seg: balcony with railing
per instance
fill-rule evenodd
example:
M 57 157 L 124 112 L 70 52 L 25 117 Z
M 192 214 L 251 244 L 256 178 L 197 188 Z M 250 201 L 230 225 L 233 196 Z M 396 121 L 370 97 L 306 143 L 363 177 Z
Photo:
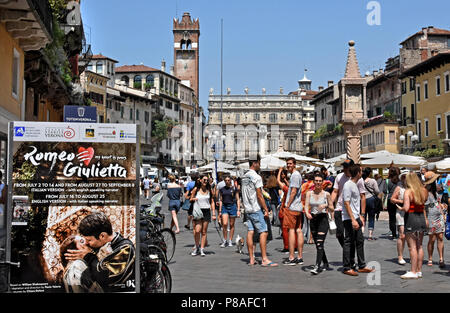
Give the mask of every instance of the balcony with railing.
M 5 23 L 6 30 L 10 33 L 13 38 L 17 40 L 21 48 L 25 51 L 35 51 L 44 48 L 53 38 L 53 20 L 52 11 L 50 6 L 48 0 L 17 0 L 15 1 L 0 1 L 0 22 Z

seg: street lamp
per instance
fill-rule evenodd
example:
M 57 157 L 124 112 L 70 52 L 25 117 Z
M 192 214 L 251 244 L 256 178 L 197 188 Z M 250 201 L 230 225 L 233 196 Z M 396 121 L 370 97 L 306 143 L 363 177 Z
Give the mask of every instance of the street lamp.
M 410 138 L 410 146 L 408 146 L 405 135 L 401 135 L 399 138 L 403 146 L 402 149 L 408 154 L 413 152 L 415 148 L 416 143 L 419 141 L 419 137 L 411 131 L 408 131 L 407 133 L 407 137 Z
M 216 177 L 216 181 L 218 180 L 217 165 L 218 160 L 221 156 L 222 151 L 225 147 L 225 140 L 226 136 L 224 135 L 220 135 L 219 131 L 213 131 L 212 135 L 208 137 L 211 141 L 211 149 L 214 154 L 215 167 Z

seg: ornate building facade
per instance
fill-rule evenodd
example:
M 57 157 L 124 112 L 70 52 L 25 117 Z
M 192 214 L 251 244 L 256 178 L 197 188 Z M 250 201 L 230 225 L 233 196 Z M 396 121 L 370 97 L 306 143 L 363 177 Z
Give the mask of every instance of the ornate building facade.
M 229 88 L 226 95 L 214 95 L 212 88 L 210 91 L 208 108 L 209 112 L 208 126 L 209 132 L 220 129 L 222 121 L 225 137 L 225 153 L 223 158 L 230 161 L 235 161 L 248 159 L 251 153 L 258 153 L 262 156 L 276 152 L 279 148 L 297 154 L 304 155 L 308 152 L 306 144 L 311 139 L 315 129 L 314 120 L 314 107 L 309 103 L 317 92 L 311 90 L 311 81 L 304 77 L 299 83 L 299 87 L 297 91 L 284 94 L 281 87 L 279 94 L 267 95 L 265 88 L 260 95 L 250 95 L 247 87 L 242 95 L 232 94 Z

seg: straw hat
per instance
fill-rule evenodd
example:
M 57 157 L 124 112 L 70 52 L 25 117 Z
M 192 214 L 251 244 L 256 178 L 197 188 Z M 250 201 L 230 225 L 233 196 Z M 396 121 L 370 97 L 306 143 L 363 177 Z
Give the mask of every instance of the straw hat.
M 437 179 L 440 175 L 436 173 L 429 171 L 425 173 L 424 176 L 425 181 L 424 182 L 425 185 L 430 184 L 436 181 Z

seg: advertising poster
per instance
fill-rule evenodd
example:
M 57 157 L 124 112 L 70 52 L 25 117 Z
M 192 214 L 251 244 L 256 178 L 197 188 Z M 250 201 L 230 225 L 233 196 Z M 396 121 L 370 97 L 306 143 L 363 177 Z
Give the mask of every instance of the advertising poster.
M 20 269 L 11 269 L 10 290 L 15 293 L 56 292 L 135 292 L 136 209 L 138 200 L 136 194 L 136 125 L 112 124 L 16 122 L 11 124 L 13 134 L 12 177 L 12 198 L 11 259 L 21 263 Z

